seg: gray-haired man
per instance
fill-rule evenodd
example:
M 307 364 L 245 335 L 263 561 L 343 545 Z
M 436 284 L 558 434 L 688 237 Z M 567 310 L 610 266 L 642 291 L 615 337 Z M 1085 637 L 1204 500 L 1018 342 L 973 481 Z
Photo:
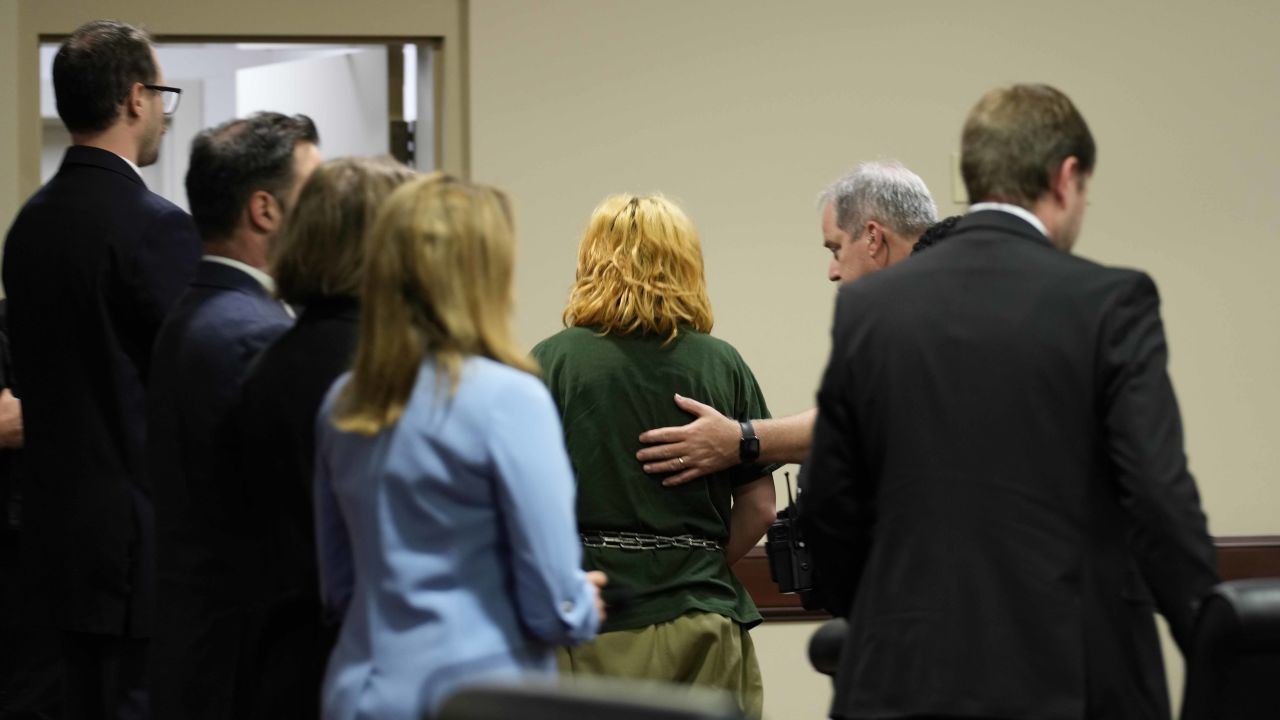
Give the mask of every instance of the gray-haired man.
M 863 162 L 826 188 L 820 196 L 823 245 L 832 252 L 827 278 L 842 285 L 906 259 L 919 236 L 936 221 L 937 208 L 924 180 L 896 161 Z M 696 419 L 686 425 L 649 430 L 640 436 L 640 441 L 650 445 L 636 453 L 648 473 L 672 475 L 663 482 L 669 487 L 746 462 L 765 464 L 803 462 L 809 454 L 817 408 L 787 417 L 767 420 L 731 419 L 706 404 L 677 395 L 674 402 Z

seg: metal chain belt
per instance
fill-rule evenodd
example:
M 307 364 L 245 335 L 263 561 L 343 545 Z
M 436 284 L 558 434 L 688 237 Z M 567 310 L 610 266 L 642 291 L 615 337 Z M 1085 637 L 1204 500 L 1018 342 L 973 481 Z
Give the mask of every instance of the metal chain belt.
M 629 532 L 598 531 L 580 532 L 580 537 L 584 546 L 595 548 L 614 548 L 626 550 L 643 550 L 677 548 L 694 548 L 722 552 L 722 546 L 716 541 L 691 535 L 667 536 Z

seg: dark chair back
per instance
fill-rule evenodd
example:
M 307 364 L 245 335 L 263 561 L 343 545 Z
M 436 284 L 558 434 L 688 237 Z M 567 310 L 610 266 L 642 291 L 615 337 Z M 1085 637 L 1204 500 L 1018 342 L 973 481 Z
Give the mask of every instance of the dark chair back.
M 1218 585 L 1201 606 L 1187 660 L 1187 675 L 1181 720 L 1274 720 L 1280 717 L 1280 578 L 1262 578 L 1227 582 Z
M 447 700 L 433 720 L 746 720 L 730 693 L 711 688 L 646 681 L 629 681 L 620 679 L 574 677 L 555 682 L 518 684 L 483 684 L 462 689 Z

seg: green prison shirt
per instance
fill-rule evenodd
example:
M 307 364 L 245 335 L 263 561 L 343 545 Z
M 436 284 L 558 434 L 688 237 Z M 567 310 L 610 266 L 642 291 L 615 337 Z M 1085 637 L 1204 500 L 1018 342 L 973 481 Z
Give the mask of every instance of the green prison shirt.
M 664 346 L 665 337 L 647 334 L 599 335 L 595 329 L 572 327 L 540 342 L 532 352 L 561 414 L 568 449 L 577 480 L 577 519 L 581 531 L 624 531 L 666 536 L 691 535 L 728 544 L 732 488 L 766 474 L 759 468 L 736 468 L 671 488 L 661 486 L 662 476 L 648 476 L 634 456 L 643 447 L 637 437 L 648 429 L 685 424 L 692 419 L 673 403 L 676 392 L 714 407 L 727 416 L 743 420 L 769 417 L 762 393 L 750 369 L 732 346 L 712 336 L 682 328 L 676 339 Z M 762 619 L 721 552 L 700 548 L 627 549 L 585 547 L 585 569 L 605 571 L 614 589 L 627 599 L 611 609 L 601 632 L 633 629 L 668 621 L 692 610 L 721 614 L 751 628 Z

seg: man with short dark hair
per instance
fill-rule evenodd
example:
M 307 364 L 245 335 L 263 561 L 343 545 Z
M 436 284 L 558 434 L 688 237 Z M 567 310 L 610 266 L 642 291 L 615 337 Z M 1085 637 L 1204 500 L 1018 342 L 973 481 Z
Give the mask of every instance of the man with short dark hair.
M 946 240 L 915 259 L 840 290 L 830 359 L 819 393 L 819 411 L 800 521 L 832 613 L 850 618 L 831 715 L 838 718 L 944 717 L 1053 719 L 1170 718 L 1170 712 L 1153 609 L 1163 613 L 1179 645 L 1186 648 L 1198 600 L 1216 583 L 1214 552 L 1183 450 L 1179 413 L 1166 370 L 1167 353 L 1154 283 L 1141 272 L 1108 268 L 1068 254 L 1080 231 L 1096 151 L 1086 122 L 1065 94 L 1045 85 L 1017 85 L 988 92 L 970 113 L 962 135 L 962 172 L 974 205 Z
M 237 685 L 255 681 L 240 673 L 240 639 L 249 632 L 237 596 L 238 563 L 253 561 L 237 547 L 244 535 L 236 530 L 246 515 L 236 483 L 218 481 L 215 474 L 217 437 L 249 366 L 258 353 L 293 324 L 289 308 L 273 297 L 274 283 L 265 271 L 269 250 L 308 175 L 320 162 L 316 129 L 308 117 L 261 113 L 201 132 L 193 142 L 186 185 L 192 213 L 203 237 L 205 253 L 194 280 L 172 309 L 157 338 L 152 359 L 153 391 L 148 407 L 150 469 L 155 489 L 157 541 L 157 629 L 153 653 L 152 690 L 157 716 L 165 718 L 243 718 L 235 703 Z
M 5 247 L 3 270 L 9 305 L 12 352 L 25 421 L 24 546 L 36 554 L 29 566 L 39 569 L 53 623 L 62 631 L 66 683 L 64 711 L 67 717 L 148 717 L 143 680 L 147 643 L 152 630 L 152 510 L 145 474 L 145 407 L 152 343 L 165 313 L 194 274 L 200 245 L 189 215 L 146 189 L 137 169 L 156 161 L 166 115 L 175 109 L 179 91 L 166 87 L 147 33 L 121 22 L 93 21 L 81 27 L 59 48 L 53 63 L 53 82 L 58 111 L 73 140 L 56 175 L 28 201 L 13 223 Z
M 936 205 L 923 179 L 896 161 L 866 161 L 831 184 L 820 196 L 822 245 L 832 253 L 827 279 L 842 285 L 895 264 L 910 256 L 914 243 L 936 219 Z M 740 464 L 800 463 L 808 457 L 817 409 L 781 418 L 739 422 L 694 399 L 676 395 L 675 404 L 696 419 L 686 425 L 649 430 L 640 436 L 640 442 L 653 444 L 636 453 L 647 473 L 670 474 L 663 483 L 671 487 Z

